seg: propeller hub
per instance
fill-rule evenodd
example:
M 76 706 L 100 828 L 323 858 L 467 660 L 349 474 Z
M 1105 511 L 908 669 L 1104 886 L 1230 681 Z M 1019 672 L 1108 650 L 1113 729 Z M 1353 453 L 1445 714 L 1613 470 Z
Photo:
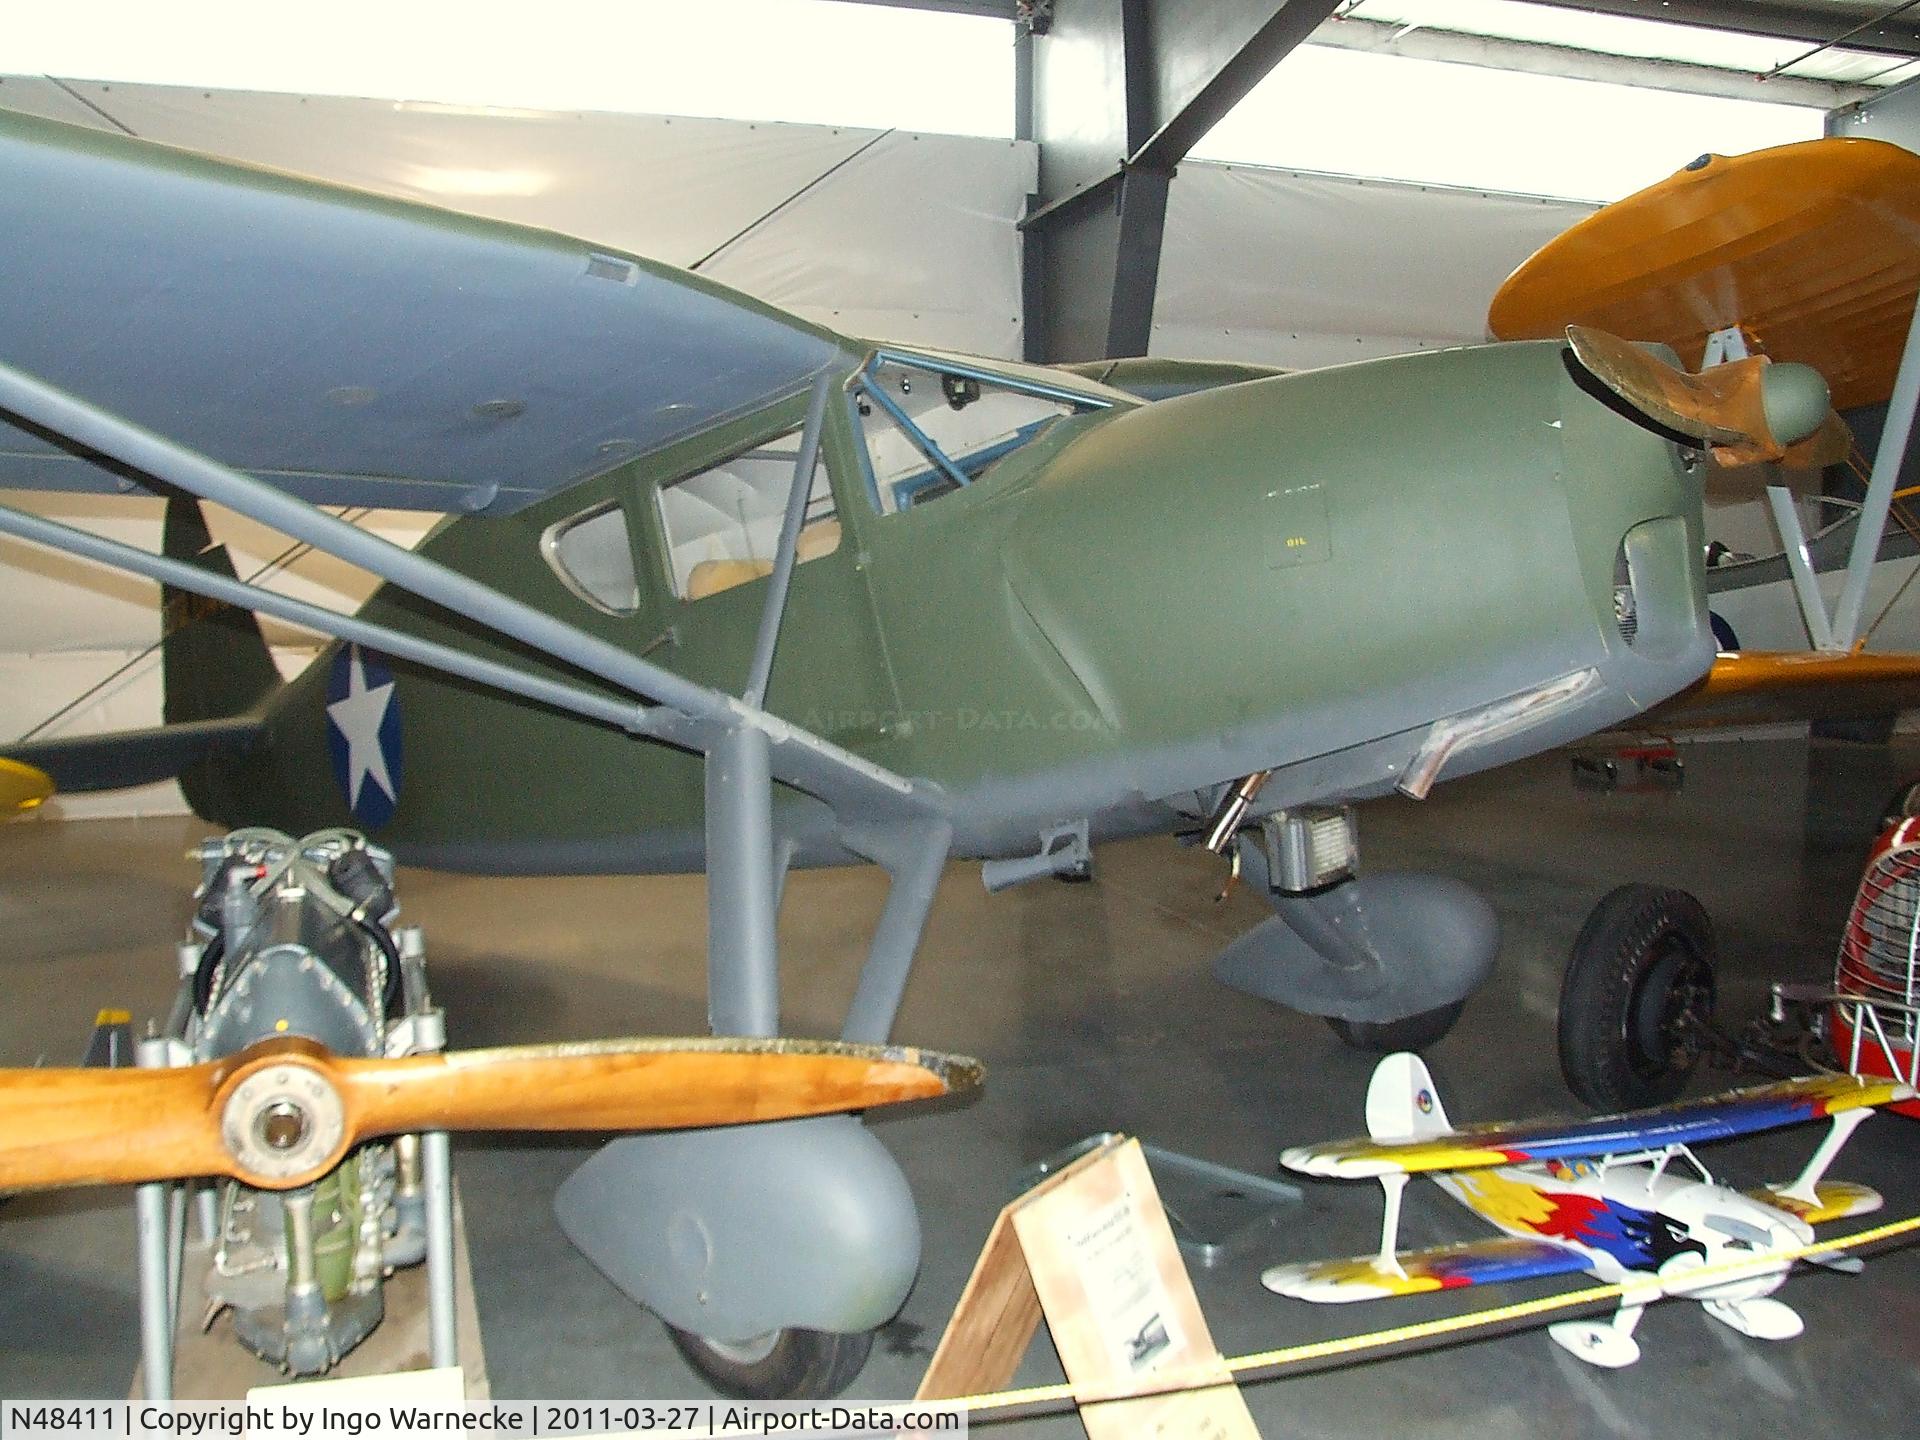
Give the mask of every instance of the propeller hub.
M 335 1162 L 347 1136 L 345 1106 L 333 1082 L 320 1068 L 288 1059 L 277 1059 L 244 1073 L 228 1094 L 221 1109 L 221 1137 L 244 1181 L 276 1189 L 304 1182 Z
M 277 1101 L 262 1111 L 257 1122 L 258 1138 L 271 1150 L 283 1152 L 297 1148 L 309 1132 L 310 1124 L 305 1111 L 290 1101 Z

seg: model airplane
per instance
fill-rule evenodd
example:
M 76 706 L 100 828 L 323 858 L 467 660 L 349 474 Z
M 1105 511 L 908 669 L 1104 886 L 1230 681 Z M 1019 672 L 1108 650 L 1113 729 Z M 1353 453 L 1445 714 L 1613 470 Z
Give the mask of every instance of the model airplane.
M 1703 1100 L 1587 1120 L 1452 1128 L 1424 1062 L 1406 1052 L 1385 1057 L 1375 1069 L 1365 1105 L 1370 1138 L 1287 1150 L 1281 1163 L 1309 1175 L 1378 1179 L 1386 1196 L 1381 1245 L 1375 1256 L 1270 1268 L 1261 1282 L 1277 1293 L 1317 1302 L 1338 1303 L 1583 1272 L 1610 1284 L 1640 1278 L 1657 1280 L 1657 1288 L 1627 1294 L 1610 1322 L 1569 1321 L 1548 1327 L 1552 1340 L 1583 1360 L 1612 1369 L 1630 1365 L 1641 1353 L 1632 1333 L 1646 1304 L 1667 1294 L 1698 1300 L 1709 1315 L 1745 1335 L 1768 1340 L 1790 1339 L 1804 1328 L 1796 1312 L 1771 1297 L 1788 1276 L 1792 1251 L 1812 1243 L 1814 1224 L 1877 1211 L 1883 1199 L 1868 1187 L 1823 1178 L 1830 1163 L 1875 1106 L 1911 1099 L 1915 1091 L 1900 1083 L 1822 1075 L 1740 1090 Z M 1789 1183 L 1740 1192 L 1714 1181 L 1690 1146 L 1830 1117 L 1832 1126 L 1799 1176 Z M 1448 1194 L 1503 1232 L 1504 1238 L 1405 1252 L 1396 1249 L 1403 1190 L 1415 1173 L 1429 1173 Z M 1857 1270 L 1857 1259 L 1818 1262 Z
M 989 887 L 1085 872 L 1097 840 L 1195 829 L 1254 877 L 1276 913 L 1220 955 L 1227 982 L 1330 1019 L 1356 1042 L 1436 1039 L 1489 969 L 1498 941 L 1492 908 L 1449 877 L 1357 873 L 1351 802 L 1479 771 L 1614 725 L 1696 682 L 1711 666 L 1695 455 L 1632 398 L 1658 368 L 1595 372 L 1605 337 L 1454 349 L 1229 386 L 1152 405 L 1074 372 L 876 345 L 835 334 L 686 273 L 593 245 L 19 116 L 0 116 L 0 205 L 13 275 L 0 309 L 0 484 L 172 495 L 160 556 L 1 507 L 0 532 L 135 571 L 165 586 L 166 726 L 11 750 L 68 790 L 178 778 L 199 815 L 295 832 L 355 825 L 407 862 L 487 873 L 708 871 L 710 1021 L 721 1034 L 774 1035 L 781 1012 L 773 917 L 789 866 L 876 862 L 893 881 L 842 1035 L 868 1044 L 888 1038 L 941 870 L 950 857 L 981 858 Z M 772 1349 L 797 1360 L 785 1374 L 849 1378 L 917 1272 L 919 1223 L 898 1166 L 858 1122 L 842 1117 L 619 1140 L 568 1180 L 557 1202 L 567 1232 L 616 1283 L 673 1325 L 697 1365 L 742 1387 Z M 238 582 L 192 497 L 223 505 L 368 570 L 385 585 L 348 617 Z M 313 508 L 352 503 L 445 510 L 451 517 L 408 553 Z M 1803 424 L 1755 421 L 1752 389 L 1691 403 L 1718 443 L 1801 443 Z M 250 610 L 342 641 L 282 686 Z M 1771 404 L 1820 388 L 1806 370 L 1774 365 L 1754 381 Z

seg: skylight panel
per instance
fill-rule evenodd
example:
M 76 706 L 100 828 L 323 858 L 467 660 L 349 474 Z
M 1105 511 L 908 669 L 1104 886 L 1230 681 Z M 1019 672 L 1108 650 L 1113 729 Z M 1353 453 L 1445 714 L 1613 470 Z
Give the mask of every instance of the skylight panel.
M 1727 99 L 1306 45 L 1289 57 L 1195 148 L 1199 158 L 1593 201 L 1610 201 L 1655 183 L 1704 152 L 1734 154 L 1820 136 L 1825 112 L 1818 109 Z
M 677 114 L 1011 137 L 1013 112 L 1012 27 L 1000 18 L 873 5 L 789 0 L 545 0 L 531 9 L 519 0 L 330 0 L 327 5 L 285 6 L 250 0 L 92 0 L 87 5 L 21 5 L 8 13 L 3 64 L 9 72 L 79 79 L 415 101 L 499 109 Z

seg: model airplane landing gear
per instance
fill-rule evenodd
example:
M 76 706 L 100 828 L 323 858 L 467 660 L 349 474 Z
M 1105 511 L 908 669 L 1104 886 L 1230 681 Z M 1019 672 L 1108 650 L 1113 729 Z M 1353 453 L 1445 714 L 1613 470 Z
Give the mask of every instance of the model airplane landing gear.
M 1576 938 L 1563 981 L 1558 1020 L 1559 1051 L 1566 1083 L 1579 1100 L 1599 1110 L 1618 1110 L 1660 1104 L 1677 1097 L 1711 1045 L 1716 951 L 1711 923 L 1701 903 L 1685 891 L 1633 883 L 1614 889 L 1595 906 Z
M 1602 1368 L 1617 1369 L 1629 1367 L 1640 1358 L 1641 1349 L 1633 1334 L 1645 1305 L 1621 1306 L 1611 1321 L 1569 1321 L 1548 1326 L 1549 1339 L 1582 1361 Z
M 1741 1301 L 1710 1300 L 1703 1303 L 1704 1311 L 1714 1319 L 1751 1338 L 1772 1341 L 1783 1341 L 1798 1337 L 1805 1329 L 1804 1321 L 1797 1312 L 1783 1302 L 1765 1298 L 1757 1298 Z
M 1343 1041 L 1359 1049 L 1416 1050 L 1439 1040 L 1458 1019 L 1466 999 L 1487 975 L 1499 946 L 1498 920 L 1490 905 L 1474 890 L 1451 877 L 1405 872 L 1359 875 L 1350 809 L 1280 812 L 1238 838 L 1240 871 L 1264 895 L 1277 913 L 1229 945 L 1214 961 L 1215 977 L 1233 988 L 1325 1018 Z

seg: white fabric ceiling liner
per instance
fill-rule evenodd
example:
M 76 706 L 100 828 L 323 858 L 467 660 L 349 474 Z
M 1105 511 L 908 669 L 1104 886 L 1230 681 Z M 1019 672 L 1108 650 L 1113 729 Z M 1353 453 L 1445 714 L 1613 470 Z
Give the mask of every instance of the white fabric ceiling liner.
M 1171 188 L 1151 348 L 1156 356 L 1252 360 L 1292 367 L 1312 367 L 1485 339 L 1486 306 L 1501 282 L 1527 255 L 1595 208 L 1576 202 L 1251 167 L 1189 163 Z

